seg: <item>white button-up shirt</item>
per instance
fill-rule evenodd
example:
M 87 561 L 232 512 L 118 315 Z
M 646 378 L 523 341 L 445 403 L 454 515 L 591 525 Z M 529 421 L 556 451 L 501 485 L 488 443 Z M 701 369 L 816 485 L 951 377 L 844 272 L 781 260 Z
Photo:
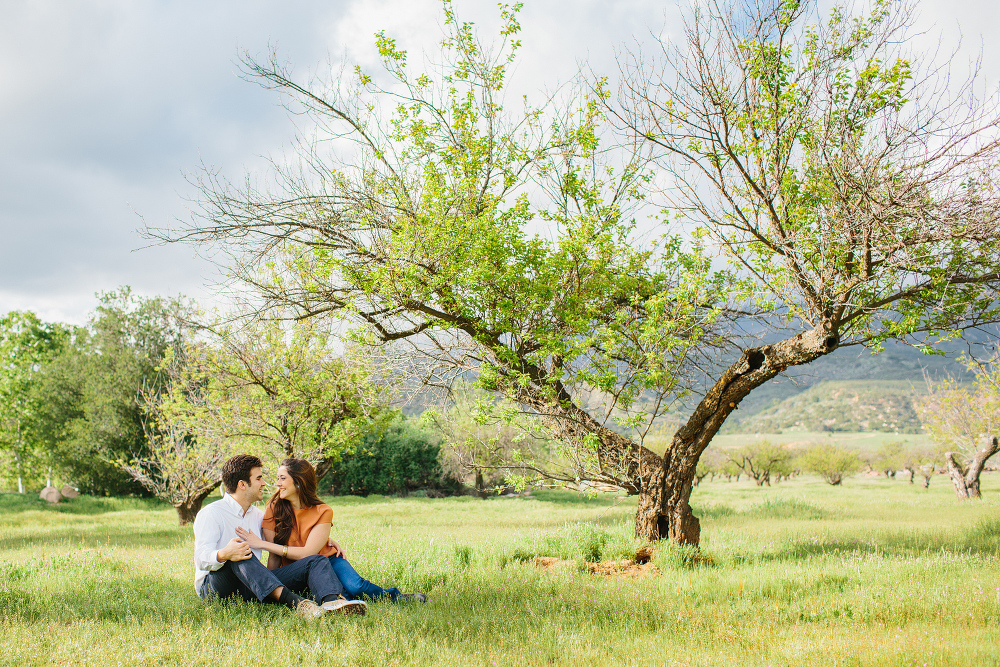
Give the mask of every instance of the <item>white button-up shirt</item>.
M 236 499 L 226 493 L 221 499 L 206 506 L 197 513 L 194 523 L 195 547 L 194 559 L 195 563 L 195 576 L 194 585 L 197 593 L 200 583 L 209 572 L 219 569 L 225 564 L 217 560 L 218 551 L 227 545 L 230 540 L 237 536 L 235 531 L 236 527 L 240 526 L 260 536 L 264 512 L 252 504 L 244 514 L 242 507 Z M 262 550 L 252 549 L 254 556 L 260 560 Z

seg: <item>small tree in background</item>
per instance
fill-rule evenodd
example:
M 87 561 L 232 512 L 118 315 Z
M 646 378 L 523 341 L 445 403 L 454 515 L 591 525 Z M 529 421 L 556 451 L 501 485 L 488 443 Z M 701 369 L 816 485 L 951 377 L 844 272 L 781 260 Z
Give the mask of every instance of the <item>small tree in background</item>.
M 556 456 L 547 440 L 540 436 L 537 424 L 532 418 L 517 414 L 514 406 L 466 382 L 458 382 L 449 393 L 450 403 L 439 410 L 428 410 L 423 416 L 442 436 L 444 444 L 443 455 L 445 469 L 457 478 L 473 475 L 476 496 L 485 499 L 491 492 L 508 485 L 523 489 L 528 481 L 522 470 L 512 472 L 510 462 L 528 462 L 526 466 L 534 465 L 541 478 L 547 463 Z
M 888 478 L 895 478 L 897 471 L 905 468 L 906 453 L 904 450 L 902 441 L 892 441 L 883 444 L 875 453 L 871 458 L 870 463 L 872 469 L 880 471 Z
M 930 479 L 936 474 L 942 460 L 941 454 L 937 449 L 930 447 L 922 447 L 913 451 L 911 457 L 913 462 L 913 466 L 919 474 L 923 477 L 924 481 L 923 485 L 925 489 L 929 488 Z
M 320 477 L 368 432 L 378 429 L 378 422 L 393 415 L 385 409 L 390 386 L 375 381 L 371 359 L 335 353 L 331 348 L 330 337 L 310 323 L 287 325 L 279 321 L 253 322 L 240 331 L 222 331 L 213 345 L 185 343 L 170 350 L 163 371 L 169 381 L 160 388 L 143 392 L 146 417 L 144 428 L 149 444 L 142 454 L 119 462 L 119 466 L 151 492 L 175 505 L 181 525 L 194 519 L 205 498 L 221 484 L 221 464 L 235 451 L 251 452 L 261 457 L 272 470 L 286 456 L 311 460 Z
M 971 386 L 964 386 L 951 379 L 929 386 L 930 392 L 916 404 L 918 413 L 933 441 L 945 450 L 944 459 L 952 480 L 958 499 L 980 498 L 980 475 L 988 459 L 1000 450 L 997 435 L 1000 428 L 1000 370 L 995 359 L 985 364 L 969 363 L 977 378 Z
M 779 478 L 791 474 L 792 468 L 793 453 L 787 445 L 779 444 L 774 444 L 767 440 L 742 447 L 736 450 L 726 451 L 727 458 L 741 470 L 753 478 L 757 486 L 770 485 L 772 475 Z
M 161 369 L 168 381 L 159 389 L 142 391 L 142 401 L 146 417 L 144 429 L 149 447 L 144 454 L 119 463 L 122 469 L 158 497 L 171 503 L 177 511 L 179 526 L 193 521 L 204 501 L 221 483 L 221 469 L 224 462 L 234 451 L 231 443 L 219 429 L 220 422 L 218 406 L 212 404 L 208 389 L 212 379 L 206 364 L 206 347 L 187 343 L 182 346 L 168 350 Z
M 856 452 L 841 446 L 830 443 L 815 444 L 808 448 L 803 458 L 803 463 L 806 470 L 820 476 L 828 483 L 835 486 L 841 484 L 844 476 L 852 474 L 861 469 L 862 465 L 860 458 Z
M 393 413 L 385 409 L 391 397 L 393 380 L 380 376 L 374 359 L 353 348 L 344 353 L 333 350 L 331 336 L 316 321 L 287 323 L 273 320 L 251 322 L 239 330 L 218 330 L 219 346 L 206 357 L 209 401 L 215 407 L 217 424 L 201 422 L 196 433 L 222 428 L 228 438 L 240 442 L 243 449 L 259 455 L 267 465 L 275 466 L 285 457 L 303 458 L 312 462 L 320 478 L 368 433 L 378 429 L 380 420 L 392 418 Z
M 696 476 L 698 483 L 706 476 L 710 475 L 713 482 L 717 475 L 726 475 L 725 468 L 731 462 L 722 451 L 715 448 L 706 451 L 699 460 Z

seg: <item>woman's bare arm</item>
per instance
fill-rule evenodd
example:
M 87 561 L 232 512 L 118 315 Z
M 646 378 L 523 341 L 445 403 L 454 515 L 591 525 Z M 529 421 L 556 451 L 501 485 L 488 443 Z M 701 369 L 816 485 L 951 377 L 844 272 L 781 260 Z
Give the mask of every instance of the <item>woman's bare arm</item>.
M 268 562 L 266 563 L 266 567 L 271 570 L 279 568 L 282 560 L 279 554 L 268 549 Z M 265 541 L 273 543 L 274 541 L 275 533 L 272 529 L 262 528 L 262 537 Z
M 237 535 L 255 549 L 265 549 L 269 552 L 268 565 L 271 570 L 271 553 L 292 560 L 296 560 L 317 554 L 326 546 L 332 524 L 327 523 L 314 526 L 307 539 L 305 547 L 287 547 L 287 553 L 285 553 L 285 545 L 281 545 L 257 536 L 253 533 L 241 527 L 236 528 Z M 270 538 L 274 539 L 274 531 L 261 531 L 267 533 L 271 533 Z

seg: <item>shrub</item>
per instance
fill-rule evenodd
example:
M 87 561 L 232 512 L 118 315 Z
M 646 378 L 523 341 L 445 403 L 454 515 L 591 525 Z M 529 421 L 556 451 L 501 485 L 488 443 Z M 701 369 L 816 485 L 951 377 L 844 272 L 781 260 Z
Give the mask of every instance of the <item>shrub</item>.
M 774 444 L 767 440 L 763 440 L 725 453 L 730 461 L 741 470 L 752 477 L 758 486 L 770 485 L 772 475 L 776 476 L 776 481 L 791 474 L 793 470 L 792 462 L 794 453 L 784 444 Z
M 439 461 L 440 439 L 403 416 L 381 432 L 369 434 L 353 454 L 344 456 L 341 461 L 333 466 L 322 482 L 322 487 L 337 495 L 407 494 L 418 489 L 429 489 L 443 494 L 456 495 L 463 491 L 462 483 L 444 475 Z
M 862 463 L 857 453 L 844 447 L 830 443 L 812 445 L 807 451 L 804 458 L 804 463 L 807 470 L 820 476 L 831 485 L 840 485 L 844 476 L 854 473 L 861 469 Z

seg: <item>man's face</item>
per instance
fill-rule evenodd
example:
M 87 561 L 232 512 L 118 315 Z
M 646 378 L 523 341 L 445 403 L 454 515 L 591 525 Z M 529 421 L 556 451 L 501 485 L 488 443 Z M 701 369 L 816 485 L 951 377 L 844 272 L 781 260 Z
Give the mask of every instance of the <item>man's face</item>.
M 248 489 L 248 493 L 253 503 L 263 499 L 263 493 L 266 486 L 263 475 L 262 468 L 258 467 L 253 467 L 250 472 L 250 481 Z

